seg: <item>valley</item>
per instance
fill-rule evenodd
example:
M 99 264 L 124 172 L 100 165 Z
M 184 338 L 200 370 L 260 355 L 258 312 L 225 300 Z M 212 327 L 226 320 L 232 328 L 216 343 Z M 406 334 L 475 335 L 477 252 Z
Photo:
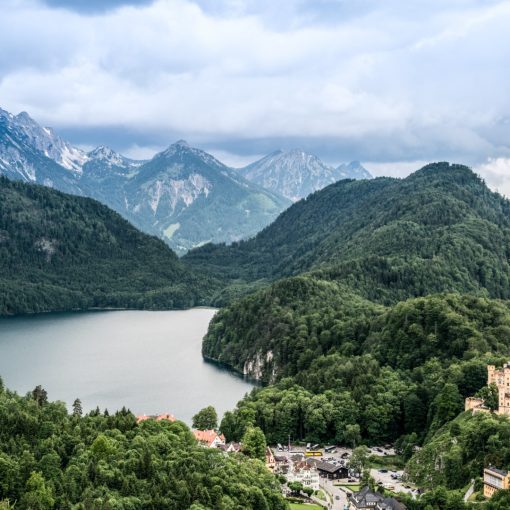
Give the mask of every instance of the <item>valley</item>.
M 510 201 L 509 0 L 469 0 L 442 2 L 311 0 L 7 0 L 0 3 L 0 465 L 0 510 L 510 510 Z
M 48 324 L 51 341 L 22 348 L 44 360 L 38 349 L 57 349 L 45 369 L 69 351 L 87 361 L 85 372 L 59 370 L 60 380 L 40 372 L 52 392 L 70 405 L 71 393 L 60 394 L 59 388 L 82 394 L 85 410 L 93 417 L 97 405 L 112 408 L 120 404 L 147 415 L 173 411 L 189 423 L 197 409 L 212 404 L 221 412 L 218 427 L 230 445 L 256 433 L 271 445 L 292 441 L 349 446 L 394 443 L 406 479 L 427 492 L 419 501 L 436 503 L 444 490 L 453 502 L 470 479 L 478 477 L 488 462 L 505 463 L 494 456 L 489 433 L 482 436 L 484 455 L 473 452 L 468 439 L 471 430 L 489 426 L 505 434 L 506 418 L 480 417 L 463 413 L 463 400 L 484 390 L 487 364 L 499 366 L 510 357 L 510 255 L 510 202 L 487 187 L 469 167 L 444 162 L 427 165 L 406 178 L 343 179 L 317 190 L 287 208 L 264 228 L 253 225 L 253 238 L 196 246 L 179 241 L 186 254 L 180 258 L 158 237 L 141 232 L 111 209 L 71 188 L 71 195 L 43 186 L 0 177 L 1 314 L 5 315 L 98 309 L 163 310 L 215 305 L 222 307 L 214 316 L 209 312 L 200 332 L 173 345 L 172 320 L 149 314 L 147 327 L 137 311 L 6 319 L 0 346 L 7 385 L 26 392 L 37 380 L 28 380 L 16 364 L 16 353 L 26 340 L 9 338 L 9 324 Z M 102 148 L 95 150 L 98 166 L 90 159 L 81 167 L 89 180 L 101 179 L 103 193 L 120 206 L 126 198 L 115 193 L 115 179 L 127 179 L 135 210 L 159 211 L 167 199 L 180 214 L 146 226 L 145 230 L 164 228 L 166 238 L 179 238 L 188 217 L 202 233 L 196 240 L 210 236 L 215 201 L 202 204 L 200 194 L 212 199 L 216 184 L 229 192 L 216 195 L 223 205 L 254 208 L 251 200 L 267 205 L 273 191 L 260 190 L 251 198 L 238 192 L 245 179 L 210 156 L 179 141 L 147 163 L 133 162 Z M 452 429 L 462 437 L 462 450 L 450 451 L 446 445 Z M 111 332 L 100 322 L 109 317 L 119 319 L 125 332 Z M 67 324 L 94 337 L 96 345 L 74 333 L 57 333 Z M 262 384 L 254 389 L 247 382 L 219 370 L 220 365 Z M 176 328 L 176 338 L 201 323 L 196 319 Z M 416 497 L 405 490 L 398 494 L 411 508 Z M 150 372 L 172 375 L 174 379 L 145 378 Z M 434 456 L 435 445 L 441 443 L 442 458 Z M 129 373 L 143 369 L 138 381 Z M 143 350 L 129 359 L 130 348 Z M 207 313 L 198 309 L 171 313 Z M 147 203 L 140 189 L 150 190 Z M 243 215 L 230 218 L 245 224 Z M 222 223 L 212 229 L 229 230 Z M 109 370 L 100 370 L 107 359 Z M 81 351 L 86 344 L 93 352 Z

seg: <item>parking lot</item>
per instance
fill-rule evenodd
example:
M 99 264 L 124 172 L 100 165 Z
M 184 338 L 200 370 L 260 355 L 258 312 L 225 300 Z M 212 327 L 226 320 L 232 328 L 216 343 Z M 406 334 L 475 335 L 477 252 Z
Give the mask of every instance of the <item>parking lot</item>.
M 274 455 L 287 458 L 299 454 L 306 458 L 310 458 L 342 466 L 347 465 L 352 454 L 352 449 L 344 447 L 336 447 L 333 452 L 325 452 L 323 448 L 316 449 L 322 453 L 322 456 L 313 457 L 305 457 L 306 450 L 305 446 L 291 446 L 289 453 L 288 449 L 282 450 L 274 449 Z M 416 489 L 405 481 L 402 480 L 403 470 L 391 470 L 383 467 L 378 469 L 374 468 L 370 469 L 370 473 L 376 483 L 395 493 L 401 493 L 416 494 Z M 335 496 L 341 494 L 339 491 L 344 491 L 349 492 L 349 485 L 356 487 L 359 483 L 359 478 L 350 476 L 348 479 L 341 479 L 333 481 L 329 480 L 321 479 L 321 485 Z M 394 447 L 388 446 L 374 447 L 369 448 L 370 455 L 383 457 L 395 454 Z M 342 503 L 346 500 L 342 497 Z

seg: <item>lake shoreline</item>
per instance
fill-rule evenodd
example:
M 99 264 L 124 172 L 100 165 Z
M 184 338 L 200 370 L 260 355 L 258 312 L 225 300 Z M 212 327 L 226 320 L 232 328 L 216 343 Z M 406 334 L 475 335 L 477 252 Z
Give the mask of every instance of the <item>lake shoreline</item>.
M 106 312 L 131 311 L 148 312 L 160 312 L 164 313 L 169 312 L 175 312 L 202 309 L 219 310 L 219 308 L 205 305 L 200 305 L 187 308 L 163 309 L 156 308 L 154 309 L 133 308 L 113 307 L 100 307 L 80 308 L 61 310 L 52 310 L 11 314 L 0 314 L 0 320 L 21 317 L 28 317 L 52 315 L 65 314 L 79 314 L 83 313 Z
M 168 413 L 189 424 L 194 414 L 204 407 L 213 404 L 219 415 L 234 408 L 246 393 L 250 393 L 256 384 L 224 366 L 204 361 L 201 351 L 202 340 L 217 309 L 209 307 L 196 308 L 173 311 L 121 310 L 101 310 L 38 314 L 11 317 L 0 321 L 0 374 L 6 386 L 23 396 L 39 384 L 47 391 L 50 399 L 65 402 L 68 408 L 77 397 L 81 399 L 85 413 L 98 407 L 112 411 L 126 406 L 138 415 L 156 415 Z

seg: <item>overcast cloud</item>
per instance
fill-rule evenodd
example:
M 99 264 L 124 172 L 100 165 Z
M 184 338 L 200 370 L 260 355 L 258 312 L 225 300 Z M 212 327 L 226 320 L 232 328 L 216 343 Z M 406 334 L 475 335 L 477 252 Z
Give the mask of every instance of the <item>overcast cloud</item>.
M 502 192 L 510 193 L 510 1 L 471 0 L 313 0 L 291 1 L 249 0 L 69 1 L 3 0 L 0 9 L 0 106 L 14 113 L 25 110 L 43 124 L 53 126 L 75 143 L 87 146 L 104 143 L 132 155 L 147 155 L 181 137 L 236 164 L 278 148 L 301 146 L 330 162 L 359 159 L 376 173 L 404 174 L 420 162 L 436 160 L 456 161 L 472 165 Z

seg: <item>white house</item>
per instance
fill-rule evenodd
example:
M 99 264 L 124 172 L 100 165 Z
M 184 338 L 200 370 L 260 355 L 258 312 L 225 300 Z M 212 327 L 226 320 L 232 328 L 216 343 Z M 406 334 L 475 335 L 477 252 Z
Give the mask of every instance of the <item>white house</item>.
M 319 490 L 319 483 L 320 479 L 319 472 L 314 465 L 310 465 L 303 461 L 298 461 L 292 463 L 288 472 L 286 476 L 288 482 L 300 482 L 305 487 L 310 487 L 314 490 Z

